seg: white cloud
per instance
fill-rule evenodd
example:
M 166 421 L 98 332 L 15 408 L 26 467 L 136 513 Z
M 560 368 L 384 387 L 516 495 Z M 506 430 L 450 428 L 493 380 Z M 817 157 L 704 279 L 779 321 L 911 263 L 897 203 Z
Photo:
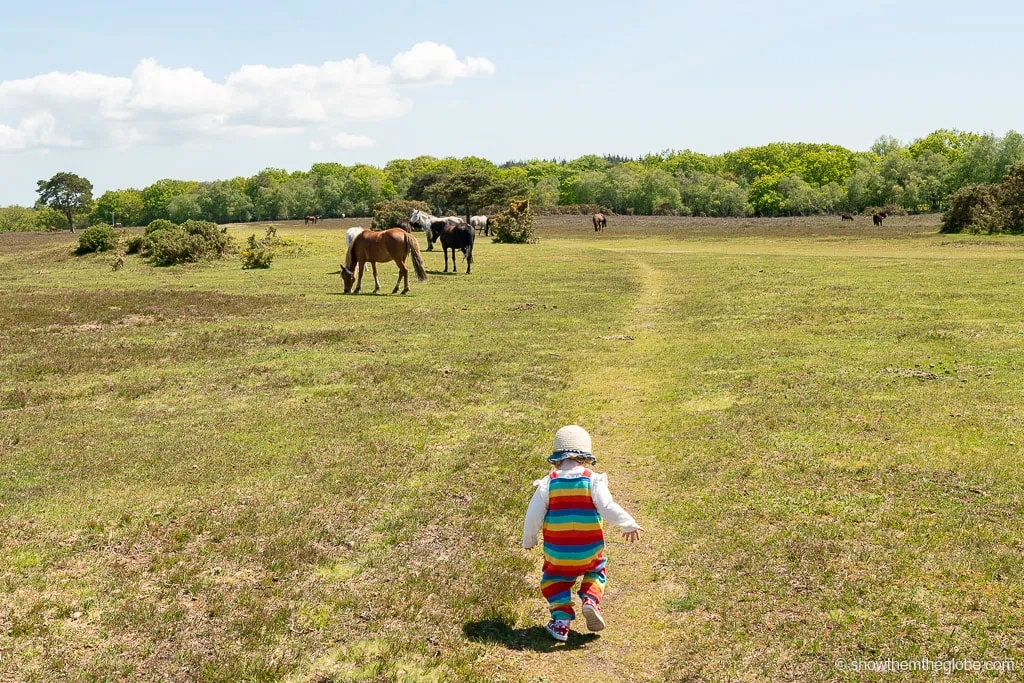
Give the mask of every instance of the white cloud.
M 311 128 L 321 132 L 347 121 L 374 121 L 407 115 L 413 104 L 401 89 L 405 86 L 449 85 L 460 79 L 493 75 L 495 65 L 485 58 L 469 57 L 460 61 L 452 47 L 425 41 L 394 57 L 390 65 L 375 63 L 364 55 L 314 66 L 298 65 L 283 68 L 246 64 L 218 83 L 196 69 L 166 67 L 151 59 L 143 59 L 127 77 L 80 72 L 64 73 L 54 72 L 33 77 L 0 82 L 0 151 L 44 150 L 57 147 L 128 147 L 142 143 L 189 144 L 227 135 L 250 137 L 299 135 Z M 345 149 L 365 148 L 375 144 L 369 137 L 342 132 L 329 137 L 326 144 Z
M 330 142 L 335 146 L 345 149 L 355 149 L 372 147 L 375 143 L 370 137 L 359 135 L 353 135 L 343 132 L 341 132 L 334 135 L 330 138 Z
M 7 150 L 15 151 L 36 148 L 70 147 L 77 146 L 77 142 L 61 136 L 56 131 L 56 120 L 49 112 L 39 112 L 23 119 L 16 128 L 0 124 L 0 151 Z
M 460 61 L 453 49 L 448 46 L 428 41 L 416 44 L 410 51 L 401 53 L 394 57 L 391 64 L 395 78 L 401 83 L 420 85 L 449 84 L 457 79 L 479 76 L 491 76 L 495 71 L 495 66 L 491 61 L 484 58 L 470 57 Z

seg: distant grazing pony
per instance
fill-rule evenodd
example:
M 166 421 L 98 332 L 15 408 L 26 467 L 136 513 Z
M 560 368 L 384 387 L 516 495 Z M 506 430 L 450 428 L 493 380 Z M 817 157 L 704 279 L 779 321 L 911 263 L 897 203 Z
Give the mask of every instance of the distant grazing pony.
M 113 227 L 116 228 L 123 228 L 123 227 L 122 223 L 118 222 L 116 223 L 115 223 Z
M 444 272 L 448 272 L 448 250 L 452 251 L 452 266 L 453 272 L 457 272 L 456 249 L 460 250 L 465 256 L 467 264 L 466 274 L 471 274 L 473 258 L 472 254 L 476 234 L 473 228 L 464 222 L 453 223 L 444 219 L 438 219 L 431 224 L 431 233 L 435 238 L 440 239 L 445 259 L 445 268 Z
M 376 232 L 363 230 L 355 234 L 347 251 L 345 262 L 341 267 L 341 275 L 345 293 L 353 293 L 352 285 L 355 283 L 354 293 L 359 293 L 366 262 L 371 263 L 375 283 L 374 294 L 381 289 L 376 264 L 394 260 L 399 269 L 399 276 L 392 293 L 397 293 L 404 277 L 405 286 L 401 294 L 409 292 L 408 270 L 405 264 L 405 258 L 411 254 L 413 266 L 419 281 L 427 280 L 427 276 L 416 238 L 398 227 L 380 232 Z M 358 265 L 358 277 L 355 271 Z
M 844 213 L 842 214 L 841 215 L 841 221 L 854 221 L 854 220 L 853 216 L 849 214 Z
M 872 217 L 875 226 L 881 226 L 884 219 L 888 217 L 888 214 L 885 212 L 874 213 Z
M 595 232 L 599 231 L 603 231 L 606 226 L 607 222 L 606 216 L 602 213 L 597 213 L 593 215 L 592 219 Z
M 318 217 L 314 215 L 306 215 L 304 218 L 305 225 L 311 223 L 316 224 Z
M 471 216 L 470 221 L 470 225 L 479 233 L 482 231 L 485 236 L 490 236 L 490 228 L 488 216 L 484 215 L 478 215 L 476 216 Z

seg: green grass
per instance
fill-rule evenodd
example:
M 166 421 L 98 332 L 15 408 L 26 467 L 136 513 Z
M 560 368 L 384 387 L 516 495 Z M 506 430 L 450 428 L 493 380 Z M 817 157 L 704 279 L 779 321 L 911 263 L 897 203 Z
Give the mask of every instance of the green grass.
M 75 257 L 70 235 L 0 235 L 0 653 L 0 680 L 109 679 L 131 676 L 219 680 L 819 680 L 871 678 L 832 669 L 835 659 L 1024 659 L 1024 513 L 1020 368 L 1024 363 L 1024 256 L 1019 239 L 940 236 L 929 218 L 892 218 L 883 229 L 839 226 L 833 219 L 725 221 L 619 218 L 597 237 L 580 217 L 541 219 L 541 244 L 528 246 L 477 244 L 474 274 L 443 275 L 440 252 L 426 254 L 429 279 L 404 296 L 342 296 L 337 270 L 348 222 L 313 229 L 289 223 L 279 233 L 297 244 L 265 271 L 243 271 L 239 261 L 155 269 L 132 257 L 114 273 L 106 255 Z M 609 534 L 608 630 L 555 647 L 541 631 L 546 608 L 537 591 L 540 555 L 518 549 L 522 517 L 555 428 L 574 421 L 588 428 L 615 495 L 649 531 L 639 546 Z M 396 268 L 382 266 L 383 292 L 393 285 Z M 235 230 L 239 242 L 257 227 Z

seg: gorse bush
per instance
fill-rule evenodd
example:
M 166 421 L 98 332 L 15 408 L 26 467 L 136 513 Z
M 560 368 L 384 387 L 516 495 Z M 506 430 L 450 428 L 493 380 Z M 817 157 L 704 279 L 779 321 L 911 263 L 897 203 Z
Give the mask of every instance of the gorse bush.
M 81 255 L 91 253 L 109 251 L 115 249 L 118 243 L 119 238 L 115 229 L 108 225 L 98 225 L 87 228 L 83 231 L 79 238 L 79 245 L 75 253 Z
M 979 184 L 963 187 L 951 196 L 948 210 L 943 215 L 943 232 L 952 233 L 964 232 L 994 234 L 1001 233 L 1011 233 L 1016 234 L 1024 232 L 1024 162 L 1011 166 L 999 184 Z
M 173 224 L 150 232 L 146 239 L 145 250 L 153 264 L 159 266 L 168 266 L 181 263 L 196 262 L 201 260 L 222 258 L 231 246 L 231 237 L 213 222 L 189 220 L 179 226 Z
M 145 247 L 146 239 L 144 235 L 129 235 L 125 242 L 125 253 L 129 255 L 142 253 Z
M 1018 233 L 1024 232 L 1024 163 L 1018 163 L 1010 167 L 1000 184 L 999 195 L 1000 202 L 1003 212 L 1003 223 L 1005 232 Z
M 535 232 L 535 221 L 534 214 L 527 200 L 512 200 L 509 205 L 508 209 L 492 217 L 495 223 L 494 228 L 494 242 L 503 243 L 536 243 L 538 239 Z
M 267 226 L 265 237 L 257 241 L 255 234 L 249 236 L 247 246 L 242 252 L 243 269 L 262 269 L 269 268 L 274 256 L 274 249 L 280 241 L 277 237 L 275 226 Z
M 176 224 L 169 220 L 165 219 L 156 219 L 149 224 L 145 229 L 145 234 L 149 235 L 159 230 L 176 227 Z
M 942 232 L 953 233 L 966 232 L 987 233 L 999 232 L 1001 224 L 999 206 L 993 185 L 982 184 L 963 187 L 951 197 L 949 207 L 943 216 Z
M 395 200 L 377 203 L 374 207 L 373 211 L 372 230 L 384 230 L 398 226 L 400 220 L 409 218 L 414 210 L 420 210 L 432 214 L 431 208 L 426 202 L 410 200 Z M 413 226 L 413 230 L 420 230 L 419 226 Z

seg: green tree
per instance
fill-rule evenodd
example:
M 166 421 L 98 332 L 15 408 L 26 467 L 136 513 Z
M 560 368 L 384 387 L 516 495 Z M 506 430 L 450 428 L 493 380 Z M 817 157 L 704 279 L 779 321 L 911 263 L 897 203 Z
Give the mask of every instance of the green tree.
M 144 207 L 141 191 L 133 189 L 107 191 L 96 200 L 90 215 L 90 222 L 94 224 L 119 222 L 126 226 L 135 226 L 141 223 Z
M 779 190 L 780 183 L 789 175 L 781 172 L 759 176 L 749 187 L 749 199 L 752 207 L 757 214 L 763 216 L 778 216 L 786 211 L 786 198 Z
M 394 188 L 398 198 L 405 198 L 411 185 L 414 173 L 412 162 L 406 159 L 396 159 L 388 162 L 383 169 L 385 175 Z
M 567 164 L 568 169 L 574 172 L 595 171 L 604 171 L 610 164 L 604 159 L 596 155 L 585 155 L 572 161 Z
M 426 188 L 428 194 L 441 198 L 448 207 L 460 207 L 468 221 L 474 211 L 496 197 L 492 196 L 495 178 L 493 173 L 484 167 L 476 166 L 470 166 L 449 175 L 434 185 Z
M 612 185 L 612 179 L 610 174 L 603 171 L 594 170 L 580 173 L 572 178 L 572 193 L 577 204 L 595 204 L 605 206 L 613 206 L 615 195 Z
M 904 149 L 903 143 L 894 136 L 884 135 L 877 138 L 871 147 L 871 150 L 876 156 L 881 157 Z
M 279 219 L 296 219 L 304 216 L 319 213 L 319 206 L 315 182 L 309 178 L 296 178 L 277 186 L 277 196 Z
M 953 129 L 939 129 L 922 138 L 916 140 L 907 147 L 910 155 L 916 157 L 926 151 L 930 151 L 941 154 L 947 158 L 951 163 L 955 163 L 961 159 L 968 148 L 980 138 L 979 134 Z
M 177 224 L 181 224 L 188 220 L 193 219 L 197 220 L 203 218 L 203 209 L 198 196 L 194 194 L 187 194 L 174 196 L 167 204 L 166 211 L 170 220 Z
M 374 206 L 380 202 L 395 199 L 395 189 L 382 170 L 368 165 L 357 165 L 350 172 L 346 189 L 347 198 L 353 204 L 353 214 L 360 216 L 371 216 Z
M 930 151 L 926 151 L 915 159 L 916 175 L 919 179 L 919 193 L 921 201 L 926 204 L 931 211 L 939 211 L 950 193 L 950 164 L 946 156 Z
M 343 214 L 352 214 L 353 204 L 347 195 L 348 183 L 345 177 L 338 175 L 329 176 L 315 176 L 314 182 L 318 206 L 317 213 L 329 216 L 339 216 Z
M 202 209 L 203 217 L 216 223 L 246 222 L 252 218 L 253 205 L 252 201 L 234 181 L 217 181 L 209 185 L 199 197 L 198 202 Z
M 476 198 L 479 202 L 478 206 L 493 205 L 507 206 L 510 201 L 518 199 L 532 198 L 534 187 L 523 168 L 513 168 L 497 170 L 491 174 L 492 182 L 481 190 Z
M 18 232 L 31 231 L 36 229 L 36 212 L 30 208 L 13 205 L 4 208 L 0 208 L 0 232 Z
M 168 219 L 167 206 L 171 199 L 175 196 L 194 193 L 199 187 L 199 183 L 191 181 L 183 181 L 171 179 L 160 179 L 142 190 L 143 207 L 142 223 L 147 224 L 158 218 Z
M 552 206 L 557 205 L 560 196 L 558 179 L 551 176 L 537 178 L 536 182 L 532 184 L 528 193 L 531 203 L 537 206 Z
M 91 208 L 92 198 L 92 184 L 86 179 L 71 172 L 61 172 L 56 174 L 48 180 L 40 180 L 37 184 L 37 192 L 41 203 L 59 211 L 64 215 L 72 232 L 75 232 L 74 214 L 87 211 Z
M 674 175 L 699 173 L 704 174 L 720 174 L 723 170 L 722 158 L 710 156 L 688 150 L 674 151 L 670 150 L 662 153 L 663 160 L 660 167 Z
M 711 173 L 694 172 L 690 173 L 681 173 L 678 179 L 681 201 L 684 212 L 689 214 L 719 217 L 743 217 L 750 211 L 746 190 L 738 184 Z

